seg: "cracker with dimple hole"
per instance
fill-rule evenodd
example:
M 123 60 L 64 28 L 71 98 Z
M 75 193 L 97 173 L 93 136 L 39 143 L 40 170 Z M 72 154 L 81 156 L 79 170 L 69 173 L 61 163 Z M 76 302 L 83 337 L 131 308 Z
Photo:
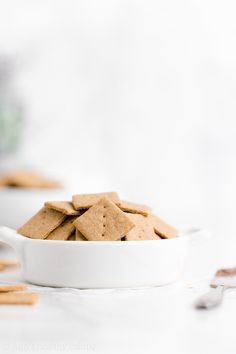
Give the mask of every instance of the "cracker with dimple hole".
M 0 284 L 0 293 L 5 292 L 20 291 L 24 291 L 28 288 L 27 287 L 25 284 Z
M 76 229 L 75 240 L 78 241 L 86 241 L 86 239 L 78 229 Z
M 66 217 L 63 213 L 44 207 L 27 222 L 21 227 L 17 230 L 17 232 L 27 237 L 37 239 L 44 239 L 55 229 L 63 222 Z
M 120 201 L 118 194 L 115 192 L 108 192 L 106 193 L 90 194 L 76 195 L 72 196 L 72 201 L 73 205 L 76 210 L 85 209 L 87 209 L 99 202 L 100 199 L 104 197 L 108 198 L 111 201 L 116 204 L 118 204 Z
M 62 240 L 60 241 L 67 240 L 75 231 L 75 226 L 73 225 L 73 221 L 77 218 L 75 217 L 68 217 L 65 221 L 50 233 L 46 239 L 49 240 Z
M 149 218 L 154 228 L 155 233 L 160 237 L 163 238 L 173 238 L 178 236 L 178 230 L 168 224 L 160 218 L 154 215 L 151 215 L 147 218 Z
M 118 208 L 114 203 L 107 198 L 102 198 L 98 203 L 93 206 L 86 212 L 75 220 L 74 224 L 79 231 L 84 235 L 87 240 L 103 241 L 108 240 L 119 240 L 125 235 L 134 227 L 134 223 L 127 217 L 125 213 Z
M 150 214 L 151 213 L 151 209 L 148 207 L 144 205 L 133 203 L 127 201 L 123 201 L 123 200 L 117 204 L 119 208 L 123 211 L 136 214 L 136 213 L 139 214 L 146 216 Z
M 153 226 L 148 218 L 142 215 L 138 214 L 132 214 L 126 213 L 126 214 L 135 225 L 135 227 L 126 235 L 125 239 L 128 241 L 133 241 L 150 240 L 154 240 L 161 239 L 155 234 Z
M 0 293 L 0 304 L 20 304 L 31 305 L 35 304 L 38 300 L 39 297 L 38 294 L 34 293 L 19 293 L 11 292 L 9 293 Z
M 77 215 L 81 215 L 80 211 L 74 209 L 73 205 L 71 202 L 67 201 L 49 201 L 44 203 L 45 207 L 47 207 L 51 209 L 56 210 L 60 212 L 69 216 Z

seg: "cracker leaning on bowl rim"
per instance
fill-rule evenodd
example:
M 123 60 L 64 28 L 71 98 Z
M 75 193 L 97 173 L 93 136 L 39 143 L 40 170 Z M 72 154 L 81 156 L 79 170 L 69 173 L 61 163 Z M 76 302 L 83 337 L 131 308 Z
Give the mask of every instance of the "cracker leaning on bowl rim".
M 105 193 L 89 194 L 73 195 L 72 197 L 72 201 L 73 205 L 76 210 L 85 209 L 87 209 L 98 203 L 101 198 L 105 197 L 107 198 L 114 203 L 117 204 L 121 202 L 119 197 L 117 193 L 115 192 L 107 192 Z
M 139 214 L 134 214 L 126 213 L 126 214 L 131 220 L 135 225 L 135 227 L 129 231 L 125 237 L 126 242 L 127 241 L 132 241 L 151 240 L 157 240 L 161 238 L 155 234 L 153 226 L 149 219 L 149 218 Z
M 67 241 L 75 241 L 76 239 L 76 235 L 74 231 L 68 238 Z
M 69 217 L 65 219 L 61 225 L 60 225 L 49 234 L 46 238 L 46 240 L 67 240 L 75 231 L 75 226 L 73 225 L 73 221 L 75 221 L 76 217 Z
M 171 226 L 165 222 L 165 221 L 158 217 L 154 215 L 149 215 L 148 217 L 154 228 L 155 233 L 161 238 L 173 238 L 178 236 L 178 230 L 172 226 Z
M 65 220 L 66 216 L 62 213 L 55 210 L 44 207 L 38 212 L 32 218 L 21 227 L 17 230 L 17 232 L 27 237 L 38 239 L 44 239 L 55 229 Z
M 93 206 L 81 216 L 77 218 L 74 222 L 75 227 L 82 233 L 87 240 L 103 241 L 110 240 L 115 241 L 121 239 L 125 235 L 135 226 L 133 222 L 129 219 L 125 213 L 118 208 L 112 201 L 107 198 L 102 198 L 98 203 Z
M 75 237 L 75 241 L 87 241 L 87 240 L 77 228 L 76 230 Z

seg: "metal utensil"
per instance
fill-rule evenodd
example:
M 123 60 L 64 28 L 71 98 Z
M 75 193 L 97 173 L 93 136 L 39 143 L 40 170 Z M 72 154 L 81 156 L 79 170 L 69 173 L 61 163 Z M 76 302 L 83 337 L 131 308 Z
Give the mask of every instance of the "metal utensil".
M 209 309 L 218 306 L 222 303 L 224 291 L 228 289 L 228 288 L 232 288 L 236 287 L 236 268 L 231 268 L 227 269 L 221 269 L 217 271 L 215 275 L 210 284 L 211 288 L 207 293 L 200 296 L 195 302 L 195 307 L 199 309 Z

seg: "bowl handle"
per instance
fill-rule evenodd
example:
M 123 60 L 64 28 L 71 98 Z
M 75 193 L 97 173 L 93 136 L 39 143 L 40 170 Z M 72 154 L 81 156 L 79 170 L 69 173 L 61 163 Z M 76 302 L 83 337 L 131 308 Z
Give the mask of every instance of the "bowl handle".
M 24 241 L 25 241 L 23 236 L 19 234 L 14 230 L 10 228 L 4 226 L 0 226 L 0 241 L 7 244 L 13 248 L 19 256 L 23 257 L 23 247 Z

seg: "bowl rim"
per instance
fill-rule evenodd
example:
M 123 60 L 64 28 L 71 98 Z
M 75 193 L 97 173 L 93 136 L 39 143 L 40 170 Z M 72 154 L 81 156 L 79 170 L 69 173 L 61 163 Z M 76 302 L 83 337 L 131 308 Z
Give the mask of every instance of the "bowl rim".
M 144 245 L 156 244 L 154 245 L 160 244 L 158 245 L 163 244 L 164 241 L 166 243 L 164 244 L 183 241 L 188 240 L 188 237 L 192 235 L 193 233 L 197 233 L 203 231 L 199 228 L 194 228 L 187 230 L 184 232 L 179 232 L 179 235 L 176 237 L 166 239 L 148 240 L 143 240 L 121 241 L 87 241 L 88 242 L 82 241 L 77 241 L 74 244 L 75 240 L 57 240 L 37 239 L 31 238 L 18 233 L 17 230 L 13 230 L 17 236 L 18 237 L 24 242 L 28 242 L 41 243 L 48 244 L 44 241 L 49 241 L 51 245 L 52 244 L 57 245 L 55 244 L 66 245 L 85 245 L 83 246 L 90 245 L 116 245 L 119 247 L 128 247 L 126 245 Z M 123 245 L 125 246 L 121 246 L 119 245 Z

